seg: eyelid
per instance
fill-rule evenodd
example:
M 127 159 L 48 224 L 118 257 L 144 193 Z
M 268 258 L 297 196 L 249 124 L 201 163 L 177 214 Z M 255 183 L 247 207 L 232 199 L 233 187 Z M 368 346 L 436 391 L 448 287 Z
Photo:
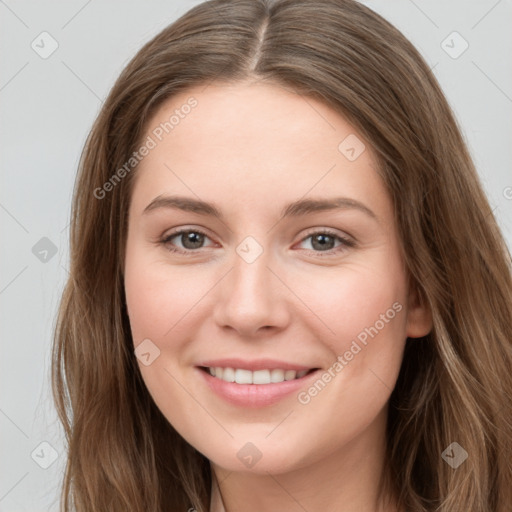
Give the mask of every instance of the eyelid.
M 352 236 L 345 232 L 340 231 L 333 228 L 319 227 L 315 227 L 307 230 L 302 236 L 300 241 L 302 241 L 310 236 L 314 234 L 327 234 L 334 237 L 337 237 L 348 242 L 356 243 L 356 239 Z
M 196 232 L 204 235 L 210 237 L 206 231 L 204 229 L 192 226 L 186 226 L 182 227 L 176 228 L 169 232 L 165 232 L 160 238 L 163 240 L 167 240 L 176 236 L 183 233 L 190 232 Z

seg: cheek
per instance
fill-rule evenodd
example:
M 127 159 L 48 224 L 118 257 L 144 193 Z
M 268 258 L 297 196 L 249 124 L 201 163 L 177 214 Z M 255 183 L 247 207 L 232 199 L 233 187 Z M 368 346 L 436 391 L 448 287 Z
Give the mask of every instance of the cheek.
M 332 269 L 329 273 L 325 272 L 307 276 L 297 274 L 294 279 L 297 284 L 298 293 L 313 315 L 312 320 L 321 325 L 324 335 L 321 341 L 329 346 L 337 355 L 349 349 L 352 341 L 357 339 L 363 343 L 371 338 L 370 332 L 375 335 L 375 329 L 384 337 L 405 332 L 405 290 L 403 273 L 391 264 L 374 267 L 358 265 L 348 266 L 338 270 Z
M 318 324 L 319 317 L 324 325 L 315 332 L 326 334 L 318 338 L 331 352 L 331 362 L 310 387 L 303 390 L 297 398 L 300 405 L 297 416 L 297 422 L 329 416 L 329 422 L 323 427 L 325 432 L 323 447 L 327 453 L 340 444 L 347 442 L 368 426 L 386 405 L 399 373 L 406 336 L 406 299 L 404 279 L 399 266 L 380 267 L 383 271 L 371 271 L 366 267 L 345 268 L 340 274 L 328 279 L 314 279 L 304 280 L 305 301 L 318 317 L 310 322 Z
M 316 331 L 318 340 L 329 349 L 331 360 L 328 364 L 329 375 L 324 375 L 325 389 L 321 383 L 313 389 L 305 391 L 299 403 L 309 405 L 306 409 L 313 413 L 323 414 L 326 403 L 336 410 L 339 403 L 344 403 L 348 409 L 356 412 L 352 418 L 354 425 L 368 422 L 384 406 L 395 383 L 400 369 L 406 337 L 406 295 L 405 276 L 399 264 L 383 260 L 381 265 L 353 265 L 331 275 L 318 275 L 317 279 L 303 279 L 301 296 L 315 314 L 308 326 L 317 325 Z
M 128 312 L 133 337 L 135 345 L 144 338 L 155 339 L 158 343 L 162 342 L 176 326 L 186 322 L 188 310 L 208 291 L 208 285 L 201 273 L 188 270 L 184 267 L 174 268 L 164 261 L 155 260 L 150 258 L 141 250 L 134 249 L 127 257 L 125 276 L 125 289 Z
M 200 273 L 180 268 L 172 267 L 167 263 L 150 257 L 147 251 L 128 245 L 124 283 L 128 313 L 133 341 L 135 348 L 145 340 L 150 339 L 157 348 L 146 342 L 151 358 L 150 364 L 146 365 L 139 359 L 139 368 L 147 390 L 162 413 L 178 431 L 186 434 L 190 429 L 192 412 L 197 415 L 194 404 L 189 395 L 180 384 L 183 380 L 180 365 L 190 336 L 191 322 L 194 312 L 193 306 L 209 288 Z

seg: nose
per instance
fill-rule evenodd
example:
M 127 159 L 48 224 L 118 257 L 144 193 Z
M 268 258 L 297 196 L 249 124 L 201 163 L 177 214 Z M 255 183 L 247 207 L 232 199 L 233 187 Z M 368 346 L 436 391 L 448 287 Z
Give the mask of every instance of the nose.
M 254 261 L 250 264 L 237 254 L 234 255 L 234 264 L 231 270 L 218 285 L 214 317 L 217 324 L 221 329 L 231 329 L 237 332 L 240 337 L 249 338 L 264 334 L 268 334 L 273 331 L 277 332 L 285 328 L 289 321 L 290 313 L 288 301 L 290 293 L 284 284 L 286 280 L 282 273 L 274 268 L 265 251 Z

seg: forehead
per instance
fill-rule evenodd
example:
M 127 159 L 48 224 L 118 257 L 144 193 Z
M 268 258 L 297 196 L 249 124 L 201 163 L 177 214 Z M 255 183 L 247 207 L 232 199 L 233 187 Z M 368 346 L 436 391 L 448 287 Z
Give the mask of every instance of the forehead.
M 163 193 L 185 193 L 218 203 L 257 205 L 262 201 L 286 203 L 308 195 L 321 196 L 345 195 L 361 201 L 370 201 L 382 209 L 390 208 L 370 145 L 341 115 L 317 100 L 297 94 L 280 86 L 256 82 L 257 83 L 225 84 L 216 83 L 191 88 L 174 96 L 164 103 L 149 122 L 144 140 L 150 137 L 155 145 L 138 165 L 133 199 L 135 204 L 141 197 L 146 202 Z

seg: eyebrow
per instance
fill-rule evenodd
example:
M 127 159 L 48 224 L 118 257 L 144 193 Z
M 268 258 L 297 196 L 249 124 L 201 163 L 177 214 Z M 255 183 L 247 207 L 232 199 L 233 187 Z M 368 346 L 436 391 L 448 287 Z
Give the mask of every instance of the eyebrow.
M 282 209 L 281 218 L 294 217 L 325 211 L 330 211 L 338 209 L 345 210 L 359 210 L 377 221 L 377 215 L 370 209 L 362 203 L 354 199 L 343 197 L 334 197 L 336 198 L 316 199 L 301 199 L 288 204 Z M 144 209 L 143 214 L 146 214 L 156 209 L 165 208 L 177 209 L 202 215 L 209 215 L 224 221 L 224 216 L 214 204 L 190 197 L 180 196 L 163 196 L 161 195 L 152 200 Z

